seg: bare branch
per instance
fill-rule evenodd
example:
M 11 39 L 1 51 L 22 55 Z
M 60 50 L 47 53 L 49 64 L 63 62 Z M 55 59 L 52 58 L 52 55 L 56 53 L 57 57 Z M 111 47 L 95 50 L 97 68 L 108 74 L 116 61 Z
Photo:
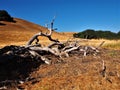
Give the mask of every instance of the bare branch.
M 40 37 L 41 33 L 41 32 L 36 34 L 27 42 L 26 46 L 27 46 L 31 45 L 34 40 L 38 38 L 39 35 Z
M 36 42 L 37 45 L 39 41 L 38 36 L 42 36 L 46 37 L 51 41 L 55 42 L 59 42 L 59 41 L 54 39 L 51 37 L 52 33 L 53 30 L 48 30 L 50 31 L 49 34 L 45 34 L 41 32 L 40 32 L 36 34 L 27 42 L 26 46 L 28 46 L 32 44 L 34 40 L 38 40 Z
M 64 44 L 59 42 L 55 42 L 51 44 L 46 47 L 51 48 L 57 45 L 58 46 L 64 47 Z
M 105 60 L 102 60 L 103 64 L 102 62 L 102 69 L 101 73 L 103 77 L 106 77 L 106 67 L 104 61 Z
M 29 51 L 33 56 L 37 56 L 38 57 L 47 64 L 51 64 L 50 60 L 49 60 L 43 56 L 40 55 L 36 52 L 31 50 Z
M 75 47 L 73 47 L 64 51 L 64 52 L 68 53 L 79 48 L 79 46 Z
M 43 48 L 39 47 L 31 47 L 28 49 L 30 49 L 36 52 L 44 51 L 49 52 L 54 55 L 57 56 L 59 56 L 59 53 L 56 53 L 56 51 L 50 48 L 46 47 Z
M 105 42 L 106 41 L 102 41 L 97 47 L 96 49 L 100 48 Z
M 87 54 L 88 47 L 86 46 L 84 50 L 84 56 L 88 55 Z

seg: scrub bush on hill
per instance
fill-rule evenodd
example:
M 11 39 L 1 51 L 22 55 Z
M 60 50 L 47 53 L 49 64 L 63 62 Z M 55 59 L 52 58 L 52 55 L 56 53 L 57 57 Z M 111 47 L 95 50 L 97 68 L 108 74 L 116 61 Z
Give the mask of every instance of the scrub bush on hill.
M 91 29 L 87 29 L 87 30 L 77 33 L 76 32 L 73 36 L 77 38 L 91 39 L 102 39 L 100 38 L 105 39 L 120 39 L 120 31 L 117 33 L 116 33 L 109 31 L 101 31 L 103 30 L 96 31 Z
M 6 10 L 0 10 L 0 21 L 5 21 L 12 22 L 16 22 L 13 20 L 13 16 L 12 18 Z

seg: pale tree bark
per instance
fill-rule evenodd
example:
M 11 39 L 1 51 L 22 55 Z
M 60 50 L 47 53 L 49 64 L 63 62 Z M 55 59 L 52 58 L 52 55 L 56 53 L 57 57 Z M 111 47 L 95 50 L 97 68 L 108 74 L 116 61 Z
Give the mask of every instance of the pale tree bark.
M 78 50 L 79 52 L 83 52 L 83 56 L 87 56 L 88 52 L 96 51 L 95 52 L 95 53 L 98 52 L 97 48 L 92 47 L 90 46 L 86 46 L 82 48 L 81 48 L 79 43 L 80 41 L 78 40 L 74 40 L 76 41 L 72 40 L 71 42 L 69 38 L 65 43 L 61 43 L 59 40 L 55 39 L 54 39 L 51 37 L 54 30 L 53 27 L 55 19 L 55 16 L 54 18 L 51 22 L 50 25 L 50 29 L 47 30 L 50 31 L 45 33 L 41 32 L 40 32 L 36 34 L 31 38 L 30 39 L 27 43 L 26 46 L 26 48 L 28 48 L 30 53 L 32 53 L 30 54 L 38 57 L 43 61 L 48 64 L 50 63 L 48 59 L 40 55 L 39 52 L 47 52 L 52 53 L 50 54 L 60 57 L 61 59 L 64 54 L 66 57 L 69 57 L 69 53 L 73 51 Z M 41 47 L 41 42 L 39 45 L 39 41 L 38 37 L 41 36 L 46 37 L 52 42 L 54 43 L 47 45 L 49 46 L 43 47 Z M 32 44 L 35 40 L 36 41 L 34 45 Z M 97 47 L 99 47 L 104 43 L 102 43 Z
M 55 42 L 59 42 L 56 38 L 56 40 L 51 37 L 53 30 L 49 30 L 49 34 L 47 34 L 40 32 L 36 34 L 27 42 L 26 46 L 28 46 L 32 44 L 34 40 L 37 40 L 36 44 L 38 44 L 39 41 L 38 36 L 42 36 L 46 37 L 51 41 Z

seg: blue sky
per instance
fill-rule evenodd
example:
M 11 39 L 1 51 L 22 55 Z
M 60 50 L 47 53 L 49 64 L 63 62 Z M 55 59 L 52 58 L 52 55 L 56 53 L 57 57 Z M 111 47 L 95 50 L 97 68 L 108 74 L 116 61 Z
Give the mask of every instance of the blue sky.
M 62 31 L 69 32 L 79 32 L 87 29 L 102 30 L 109 30 L 115 32 L 116 32 L 120 31 L 120 0 L 0 0 L 0 10 L 7 10 L 10 15 L 14 17 L 21 18 L 35 23 L 43 26 L 47 23 L 49 23 L 53 18 L 55 14 L 56 16 L 56 17 L 54 25 L 55 28 L 58 28 L 57 32 L 64 32 Z

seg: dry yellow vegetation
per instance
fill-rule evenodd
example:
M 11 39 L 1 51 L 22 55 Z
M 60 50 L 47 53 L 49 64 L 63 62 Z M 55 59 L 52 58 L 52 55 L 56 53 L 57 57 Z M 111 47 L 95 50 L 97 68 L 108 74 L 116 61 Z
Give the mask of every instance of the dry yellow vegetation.
M 120 40 L 113 40 L 99 39 L 93 39 L 89 40 L 81 39 L 80 42 L 81 40 L 80 44 L 83 45 L 97 46 L 100 46 L 98 45 L 104 41 L 104 43 L 102 47 L 105 48 L 111 49 L 120 50 Z
M 8 45 L 25 45 L 28 40 L 35 34 L 40 32 L 40 31 L 45 33 L 49 30 L 48 29 L 42 26 L 26 21 L 21 19 L 15 18 L 14 21 L 15 19 L 16 23 L 14 23 L 2 21 L 0 21 L 6 25 L 1 25 L 0 28 L 0 47 L 2 47 Z M 55 32 L 54 31 L 52 37 L 57 39 L 64 40 L 68 39 L 69 37 L 63 35 L 63 34 Z M 48 42 L 47 38 L 40 37 L 40 42 L 46 42 L 44 43 Z
M 12 23 L 3 21 L 0 21 L 6 25 L 1 25 L 0 28 L 0 47 L 3 47 L 7 45 L 25 45 L 28 40 L 35 34 L 41 31 L 43 32 L 47 32 L 48 31 L 47 28 L 44 27 L 21 19 L 15 18 L 14 21 L 15 19 L 16 23 Z M 73 40 L 78 40 L 80 41 L 80 45 L 87 45 L 98 46 L 102 41 L 106 41 L 105 42 L 103 45 L 104 48 L 115 49 L 120 49 L 120 40 L 113 40 L 97 39 L 98 40 L 94 39 L 90 40 L 80 39 L 76 38 L 78 39 L 73 38 L 73 36 L 74 32 L 63 32 L 59 33 L 57 32 L 53 32 L 52 36 L 54 39 L 58 39 L 63 42 L 67 41 L 68 39 Z M 39 37 L 40 41 L 40 43 L 45 44 L 51 43 L 50 42 L 47 38 L 41 37 Z

